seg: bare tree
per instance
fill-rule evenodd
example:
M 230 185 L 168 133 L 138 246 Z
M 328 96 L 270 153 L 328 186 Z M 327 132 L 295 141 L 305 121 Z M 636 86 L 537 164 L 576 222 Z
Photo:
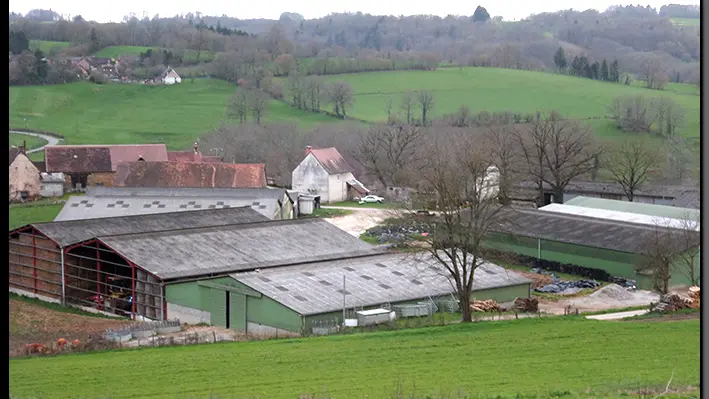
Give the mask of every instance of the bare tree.
M 415 103 L 414 94 L 409 91 L 403 93 L 401 101 L 401 108 L 405 114 L 406 120 L 406 124 L 412 124 L 413 112 L 415 108 Z
M 329 101 L 333 106 L 335 114 L 344 118 L 347 116 L 346 109 L 354 103 L 354 97 L 352 89 L 346 82 L 336 81 L 329 84 L 326 89 Z
M 620 144 L 612 147 L 608 153 L 608 157 L 607 166 L 613 176 L 613 180 L 621 186 L 629 202 L 633 202 L 635 193 L 641 186 L 647 182 L 650 177 L 650 172 L 652 168 L 657 166 L 659 161 L 659 152 L 657 148 L 649 144 L 645 140 L 627 139 Z
M 685 113 L 683 108 L 678 105 L 674 100 L 668 97 L 663 97 L 659 98 L 654 98 L 651 102 L 651 106 L 654 110 L 655 117 L 654 120 L 658 130 L 667 137 L 672 137 L 676 134 L 676 130 L 683 125 Z
M 684 245 L 685 250 L 679 252 L 675 261 L 676 266 L 688 279 L 692 285 L 699 285 L 700 269 L 700 236 L 699 232 L 700 228 L 700 217 L 698 212 L 696 215 L 688 214 L 684 216 L 678 226 L 680 237 L 679 239 Z
M 385 106 L 385 111 L 387 115 L 387 124 L 392 124 L 394 123 L 393 104 L 393 98 L 389 97 L 386 101 Z
M 322 78 L 318 76 L 309 76 L 305 79 L 304 86 L 304 102 L 308 103 L 311 110 L 314 111 L 320 111 L 321 108 L 320 103 L 323 96 L 324 88 L 325 87 L 324 82 Z
M 252 114 L 257 124 L 261 125 L 261 121 L 265 116 L 269 100 L 268 95 L 260 90 L 254 89 L 249 89 L 247 95 L 249 106 L 252 112 Z
M 664 179 L 666 183 L 682 183 L 690 178 L 692 167 L 695 163 L 694 155 L 688 145 L 683 138 L 678 136 L 667 139 L 666 144 L 666 164 L 664 170 Z
M 287 87 L 288 93 L 292 100 L 293 105 L 298 108 L 301 109 L 305 107 L 305 83 L 304 85 L 305 78 L 297 71 L 292 71 L 288 78 Z
M 449 134 L 436 134 L 427 147 L 427 156 L 422 161 L 420 172 L 428 185 L 437 195 L 438 213 L 433 232 L 424 238 L 426 250 L 423 256 L 430 256 L 442 269 L 451 282 L 461 306 L 463 323 L 472 321 L 470 304 L 476 271 L 484 262 L 486 240 L 491 232 L 498 228 L 503 218 L 505 208 L 498 203 L 494 184 L 489 184 L 488 173 L 494 165 L 487 151 L 476 143 L 476 138 L 468 132 L 453 131 Z
M 544 119 L 540 114 L 527 128 L 515 133 L 526 164 L 526 172 L 538 185 L 540 196 L 539 201 L 543 203 L 544 183 L 548 184 L 552 190 L 554 203 L 563 203 L 565 188 L 571 180 L 589 172 L 594 169 L 594 160 L 602 149 L 594 143 L 591 130 L 586 126 L 575 120 L 565 120 L 557 113 L 553 111 Z
M 663 90 L 669 79 L 666 72 L 667 68 L 661 60 L 654 57 L 644 59 L 640 67 L 642 79 L 646 81 L 646 87 L 650 89 Z
M 616 126 L 621 130 L 635 132 L 650 132 L 652 126 L 656 119 L 656 112 L 651 106 L 651 102 L 643 96 L 638 95 L 630 97 L 616 97 L 608 108 L 610 115 L 616 122 Z
M 397 126 L 385 125 L 378 125 L 372 127 L 362 134 L 357 148 L 353 155 L 358 162 L 385 187 L 393 186 L 408 185 L 412 183 L 410 176 L 414 173 L 412 166 L 416 164 L 419 158 L 424 134 L 421 128 L 410 125 Z
M 434 106 L 434 98 L 431 92 L 423 90 L 425 91 L 419 91 L 417 95 L 417 99 L 421 110 L 422 120 L 422 125 L 427 127 L 428 118 Z
M 504 125 L 488 125 L 483 136 L 482 146 L 488 150 L 492 160 L 498 171 L 499 177 L 499 191 L 498 198 L 501 204 L 510 205 L 510 189 L 519 177 L 522 168 L 524 164 L 518 143 L 515 139 L 516 130 L 516 126 L 511 124 Z
M 238 118 L 240 123 L 246 122 L 249 109 L 249 91 L 246 89 L 238 89 L 234 95 L 230 98 L 229 105 L 227 111 L 227 116 L 234 119 Z

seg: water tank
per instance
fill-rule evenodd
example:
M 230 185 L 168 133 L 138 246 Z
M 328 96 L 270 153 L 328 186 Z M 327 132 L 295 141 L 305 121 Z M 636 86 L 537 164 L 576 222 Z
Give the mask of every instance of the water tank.
M 299 213 L 305 215 L 309 215 L 313 213 L 314 209 L 315 200 L 313 196 L 298 196 L 298 209 Z

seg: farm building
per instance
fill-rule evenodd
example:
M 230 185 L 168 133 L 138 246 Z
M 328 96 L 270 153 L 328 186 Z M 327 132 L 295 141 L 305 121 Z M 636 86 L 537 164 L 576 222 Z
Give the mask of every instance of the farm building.
M 179 309 L 181 314 L 190 314 L 192 323 L 204 322 L 219 326 L 242 330 L 254 334 L 281 335 L 311 333 L 320 326 L 336 326 L 342 324 L 344 308 L 347 319 L 355 316 L 353 311 L 382 307 L 394 309 L 403 304 L 415 304 L 419 302 L 456 303 L 453 286 L 441 266 L 428 255 L 416 256 L 409 254 L 381 254 L 323 261 L 293 266 L 238 273 L 216 279 L 172 284 L 167 286 L 168 308 Z M 474 281 L 474 298 L 494 299 L 500 302 L 509 302 L 518 297 L 529 297 L 531 281 L 515 273 L 509 273 L 499 266 L 488 263 L 477 269 Z
M 629 213 L 654 217 L 695 221 L 698 225 L 700 218 L 700 208 L 686 208 L 675 206 L 621 201 L 588 197 L 578 196 L 564 203 L 564 205 L 616 212 Z
M 536 258 L 604 270 L 614 276 L 636 280 L 638 288 L 652 289 L 652 278 L 641 270 L 647 263 L 648 244 L 659 233 L 686 249 L 674 260 L 670 285 L 690 285 L 688 274 L 691 269 L 687 264 L 692 264 L 695 275 L 699 276 L 699 232 L 631 222 L 622 220 L 614 220 L 549 210 L 521 209 L 510 210 L 502 226 L 496 233 L 491 235 L 487 243 L 491 249 L 506 252 L 511 252 Z
M 24 153 L 20 152 L 14 158 L 9 166 L 9 201 L 27 201 L 39 198 L 42 185 L 39 171 L 36 167 Z
M 258 189 L 220 189 L 198 188 L 137 188 L 115 187 L 90 187 L 86 195 L 69 198 L 55 220 L 57 221 L 161 213 L 249 206 L 261 214 L 272 220 L 295 219 L 297 216 L 293 199 L 285 189 L 270 188 Z
M 181 78 L 173 68 L 169 67 L 155 79 L 166 85 L 171 85 L 177 83 L 181 83 Z
M 176 162 L 143 162 L 139 161 L 124 163 L 118 166 L 115 178 L 115 186 L 132 187 L 159 187 L 190 188 L 266 188 L 267 184 L 264 164 L 236 164 L 214 163 Z
M 292 171 L 292 188 L 304 194 L 317 195 L 321 197 L 322 203 L 333 203 L 367 195 L 370 191 L 353 176 L 353 169 L 336 148 L 313 149 L 307 146 L 305 159 Z

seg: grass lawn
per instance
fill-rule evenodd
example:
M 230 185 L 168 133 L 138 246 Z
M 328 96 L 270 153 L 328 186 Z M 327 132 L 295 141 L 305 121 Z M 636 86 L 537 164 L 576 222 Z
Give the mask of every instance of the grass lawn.
M 337 398 L 391 398 L 400 386 L 404 392 L 425 395 L 455 394 L 459 390 L 475 397 L 512 397 L 516 395 L 548 397 L 619 397 L 621 393 L 653 388 L 662 391 L 672 375 L 672 387 L 698 387 L 700 380 L 700 321 L 696 320 L 670 322 L 638 322 L 630 323 L 586 320 L 581 317 L 555 317 L 454 325 L 450 326 L 314 338 L 244 342 L 118 351 L 39 358 L 9 360 L 10 394 L 20 397 L 100 397 L 107 396 L 165 398 L 200 396 L 242 398 L 295 398 L 304 393 L 327 394 Z M 106 365 L 131 365 L 132 374 L 150 373 L 150 378 L 132 378 L 130 384 L 119 378 L 108 378 L 95 371 L 105 369 Z
M 29 46 L 30 50 L 34 51 L 38 49 L 44 53 L 44 54 L 48 54 L 52 48 L 58 47 L 59 48 L 65 48 L 71 45 L 69 42 L 54 41 L 34 40 L 30 40 Z
M 668 91 L 653 91 L 638 87 L 622 85 L 548 73 L 494 68 L 467 68 L 444 68 L 434 71 L 407 71 L 377 72 L 332 76 L 327 79 L 331 81 L 344 80 L 351 85 L 355 93 L 355 103 L 349 113 L 354 117 L 370 121 L 382 121 L 386 119 L 385 104 L 391 97 L 397 105 L 406 90 L 430 90 L 434 95 L 433 116 L 452 113 L 462 105 L 468 106 L 472 112 L 489 111 L 506 111 L 528 113 L 539 111 L 557 110 L 567 117 L 576 118 L 602 117 L 607 115 L 607 107 L 616 96 L 626 95 L 669 96 L 685 109 L 687 122 L 680 134 L 689 137 L 700 137 L 699 114 L 700 96 L 677 93 L 689 91 L 691 85 L 671 85 Z
M 47 198 L 29 203 L 21 203 L 9 205 L 9 230 L 31 223 L 35 223 L 53 221 L 63 207 L 65 200 L 71 195 L 83 195 L 79 193 L 66 194 L 63 198 Z
M 670 20 L 673 24 L 681 26 L 697 26 L 697 27 L 701 26 L 701 19 L 699 18 L 670 18 Z
M 43 139 L 38 137 L 20 134 L 13 133 L 9 133 L 9 146 L 21 146 L 25 140 L 29 150 L 40 147 L 47 144 L 47 141 Z
M 64 135 L 66 144 L 116 144 L 139 143 L 166 143 L 171 150 L 179 150 L 187 148 L 204 133 L 216 127 L 224 117 L 227 102 L 235 90 L 234 86 L 224 81 L 208 79 L 197 79 L 170 86 L 153 86 L 121 84 L 97 85 L 85 82 L 62 85 L 10 87 L 11 126 L 26 126 L 23 118 L 27 117 L 28 129 L 56 132 Z M 325 115 L 298 111 L 281 102 L 275 100 L 270 103 L 266 121 L 292 123 L 308 129 L 319 123 L 337 123 L 337 119 Z

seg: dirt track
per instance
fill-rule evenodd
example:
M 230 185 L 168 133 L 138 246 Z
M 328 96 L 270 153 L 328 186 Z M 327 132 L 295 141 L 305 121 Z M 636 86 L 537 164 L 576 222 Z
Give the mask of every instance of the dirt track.
M 391 211 L 381 209 L 363 208 L 359 209 L 355 208 L 338 208 L 336 209 L 343 209 L 352 210 L 352 213 L 348 215 L 331 218 L 324 218 L 330 223 L 356 237 L 363 233 L 368 229 L 375 226 L 391 215 Z

